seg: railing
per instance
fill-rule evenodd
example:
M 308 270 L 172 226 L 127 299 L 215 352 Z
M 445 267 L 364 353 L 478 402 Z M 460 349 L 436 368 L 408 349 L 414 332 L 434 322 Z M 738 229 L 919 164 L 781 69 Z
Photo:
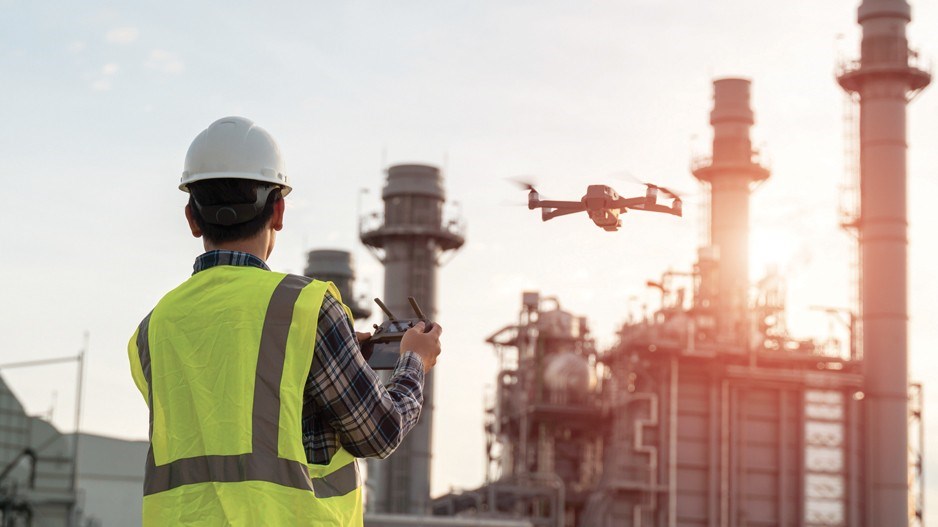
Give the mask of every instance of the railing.
M 691 165 L 691 171 L 694 172 L 700 169 L 705 169 L 713 166 L 713 156 L 708 154 L 692 156 Z M 770 160 L 768 155 L 759 149 L 752 149 L 748 162 L 752 164 L 765 168 L 770 168 Z
M 376 212 L 364 215 L 359 218 L 359 235 L 379 229 L 383 225 L 384 221 L 383 214 Z
M 921 54 L 917 49 L 906 48 L 904 53 L 898 53 L 893 56 L 877 57 L 877 61 L 867 64 L 866 68 L 894 68 L 898 66 L 906 67 L 910 69 L 922 71 L 930 74 L 932 71 L 932 62 L 930 58 Z M 837 62 L 835 70 L 835 74 L 838 78 L 858 72 L 864 67 L 862 58 L 845 58 L 841 57 Z
M 720 340 L 714 328 L 702 329 L 699 321 L 690 311 L 681 311 L 687 316 L 683 318 L 684 327 L 679 320 L 671 318 L 664 320 L 660 316 L 664 312 L 658 312 L 649 318 L 625 323 L 620 328 L 618 334 L 620 341 L 614 348 L 630 343 L 637 342 L 643 345 L 649 344 L 655 349 L 683 348 L 683 353 L 695 354 L 705 346 L 714 346 L 728 350 L 735 349 L 740 353 L 745 349 L 741 347 L 733 348 L 733 342 L 748 342 L 748 346 L 757 352 L 795 354 L 806 357 L 813 357 L 821 361 L 829 360 L 834 362 L 829 365 L 830 369 L 840 369 L 839 362 L 851 362 L 860 360 L 852 346 L 849 328 L 821 339 L 800 339 L 790 335 L 785 328 L 777 334 L 762 333 L 753 328 L 747 335 L 737 335 L 738 341 Z M 708 333 L 710 337 L 702 337 L 701 332 Z
M 460 237 L 465 237 L 466 225 L 464 218 L 454 215 L 450 217 L 444 217 L 437 232 Z M 384 215 L 379 212 L 374 212 L 369 214 L 364 215 L 359 218 L 359 233 L 360 235 L 377 231 L 385 227 Z M 419 223 L 413 223 L 413 227 L 424 227 L 424 225 Z M 410 226 L 410 224 L 401 224 L 400 227 L 405 227 Z

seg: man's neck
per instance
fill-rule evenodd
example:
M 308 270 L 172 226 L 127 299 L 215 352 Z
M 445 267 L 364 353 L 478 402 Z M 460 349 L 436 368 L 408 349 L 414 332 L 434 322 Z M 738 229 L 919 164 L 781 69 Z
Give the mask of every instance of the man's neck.
M 209 242 L 205 239 L 203 244 L 205 251 L 220 250 L 237 251 L 251 254 L 266 262 L 269 255 L 268 248 L 269 244 L 266 236 L 256 236 L 249 239 L 218 243 Z

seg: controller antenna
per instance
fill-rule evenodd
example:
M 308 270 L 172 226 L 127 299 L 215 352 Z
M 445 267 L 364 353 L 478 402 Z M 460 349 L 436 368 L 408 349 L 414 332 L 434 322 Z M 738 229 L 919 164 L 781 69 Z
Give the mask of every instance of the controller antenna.
M 379 307 L 387 316 L 391 320 L 397 320 L 397 318 L 391 313 L 389 309 L 379 298 L 375 298 L 374 300 Z
M 419 319 L 423 320 L 427 320 L 426 316 L 422 312 L 415 298 L 411 296 L 407 298 L 414 312 Z

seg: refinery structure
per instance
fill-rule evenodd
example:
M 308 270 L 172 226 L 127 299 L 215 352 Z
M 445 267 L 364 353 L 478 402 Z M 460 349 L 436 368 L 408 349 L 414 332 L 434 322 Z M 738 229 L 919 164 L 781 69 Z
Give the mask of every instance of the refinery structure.
M 518 320 L 488 337 L 500 367 L 484 427 L 488 461 L 487 481 L 480 487 L 434 498 L 431 510 L 420 510 L 422 495 L 389 507 L 387 492 L 405 494 L 430 486 L 413 482 L 425 474 L 424 460 L 415 460 L 407 480 L 388 479 L 387 471 L 376 472 L 378 496 L 369 511 L 434 515 L 410 520 L 412 525 L 480 525 L 495 521 L 550 527 L 675 526 L 903 526 L 923 523 L 921 387 L 908 382 L 906 106 L 932 80 L 905 38 L 912 11 L 905 0 L 863 0 L 857 14 L 863 32 L 859 59 L 840 63 L 836 79 L 859 111 L 857 201 L 845 214 L 844 226 L 858 240 L 857 306 L 831 314 L 842 318 L 850 336 L 842 343 L 792 337 L 786 327 L 785 280 L 775 272 L 749 283 L 749 193 L 771 174 L 749 138 L 754 119 L 748 78 L 720 78 L 713 84 L 712 154 L 692 159 L 691 172 L 708 191 L 708 237 L 691 269 L 665 272 L 647 283 L 661 292 L 661 310 L 622 325 L 615 346 L 598 350 L 585 317 L 562 310 L 559 299 L 523 292 Z M 406 525 L 408 520 L 372 516 L 371 525 Z M 386 281 L 401 284 L 402 269 L 386 269 Z M 392 213 L 385 190 L 386 215 Z
M 748 276 L 750 193 L 772 173 L 749 138 L 756 114 L 749 95 L 759 79 L 721 78 L 713 82 L 711 153 L 691 159 L 691 172 L 707 192 L 707 236 L 691 266 L 647 278 L 662 301 L 658 311 L 624 321 L 611 347 L 598 346 L 586 313 L 567 312 L 560 299 L 534 291 L 519 291 L 518 318 L 485 339 L 499 362 L 494 394 L 479 432 L 485 436 L 487 471 L 483 485 L 431 498 L 433 375 L 427 376 L 424 410 L 416 427 L 391 457 L 367 462 L 365 525 L 373 527 L 419 526 L 564 527 L 725 527 L 768 526 L 911 527 L 923 525 L 923 466 L 922 387 L 908 380 L 906 117 L 907 103 L 932 80 L 905 38 L 912 11 L 906 0 L 863 0 L 857 12 L 862 35 L 859 58 L 839 64 L 836 80 L 859 110 L 855 205 L 845 212 L 844 228 L 858 240 L 857 305 L 831 314 L 842 319 L 848 336 L 842 343 L 792 337 L 786 326 L 785 279 L 773 272 L 751 284 Z M 90 437 L 84 450 L 42 421 L 27 416 L 13 394 L 0 381 L 0 525 L 109 525 L 99 518 L 127 518 L 94 501 L 141 483 L 143 464 L 90 474 L 82 467 L 108 464 L 100 452 L 117 449 L 135 453 L 146 445 Z M 426 163 L 389 166 L 382 194 L 384 211 L 360 218 L 359 239 L 385 267 L 383 301 L 394 314 L 409 313 L 408 296 L 414 296 L 431 320 L 437 316 L 437 271 L 467 241 L 463 219 L 447 217 L 444 173 Z M 354 289 L 355 265 L 350 252 L 336 249 L 310 250 L 304 275 L 334 282 L 357 319 L 371 316 L 370 299 Z M 139 497 L 123 500 L 139 510 Z

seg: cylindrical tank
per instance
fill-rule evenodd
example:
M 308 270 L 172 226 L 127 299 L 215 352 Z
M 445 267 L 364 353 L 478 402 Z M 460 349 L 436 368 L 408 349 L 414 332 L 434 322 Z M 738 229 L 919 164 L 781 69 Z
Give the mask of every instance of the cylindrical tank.
M 594 370 L 586 358 L 569 351 L 555 354 L 548 356 L 544 370 L 544 379 L 545 385 L 549 392 L 556 394 L 562 394 L 572 400 L 581 400 L 586 398 L 595 388 L 597 380 Z
M 427 318 L 436 319 L 436 271 L 441 253 L 460 248 L 464 242 L 462 234 L 444 222 L 442 212 L 445 199 L 442 176 L 437 167 L 418 164 L 403 164 L 390 167 L 387 172 L 387 182 L 382 193 L 384 204 L 384 225 L 361 233 L 362 242 L 378 251 L 385 266 L 384 302 L 395 316 L 405 318 L 414 316 L 407 297 L 414 296 Z M 433 373 L 425 377 L 424 402 L 420 420 L 394 454 L 385 460 L 368 460 L 369 512 L 424 514 L 429 510 L 433 403 Z
M 360 302 L 354 295 L 353 283 L 355 278 L 354 261 L 351 253 L 347 251 L 327 249 L 309 250 L 307 265 L 304 271 L 305 276 L 323 281 L 329 281 L 336 285 L 342 297 L 343 302 L 348 306 L 356 319 L 369 317 L 372 312 L 367 303 Z
M 714 81 L 714 104 L 710 120 L 713 130 L 712 156 L 694 168 L 695 177 L 710 184 L 710 240 L 715 253 L 719 254 L 715 306 L 719 339 L 743 342 L 749 276 L 748 259 L 748 239 L 750 183 L 767 179 L 770 173 L 758 161 L 750 139 L 750 129 L 754 123 L 754 116 L 750 106 L 750 80 L 738 78 L 722 78 Z
M 568 312 L 558 309 L 540 313 L 537 323 L 538 331 L 541 336 L 551 339 L 563 339 L 567 340 L 579 338 L 581 334 L 580 318 Z
M 864 0 L 858 8 L 858 20 L 862 27 L 861 59 L 858 65 L 845 68 L 838 79 L 845 90 L 860 94 L 860 206 L 859 237 L 862 281 L 860 287 L 866 435 L 864 477 L 867 487 L 864 518 L 868 525 L 887 525 L 901 527 L 909 525 L 908 496 L 908 391 L 907 170 L 906 109 L 910 93 L 923 89 L 930 83 L 931 75 L 916 66 L 906 38 L 906 25 L 911 21 L 911 8 L 905 0 Z

